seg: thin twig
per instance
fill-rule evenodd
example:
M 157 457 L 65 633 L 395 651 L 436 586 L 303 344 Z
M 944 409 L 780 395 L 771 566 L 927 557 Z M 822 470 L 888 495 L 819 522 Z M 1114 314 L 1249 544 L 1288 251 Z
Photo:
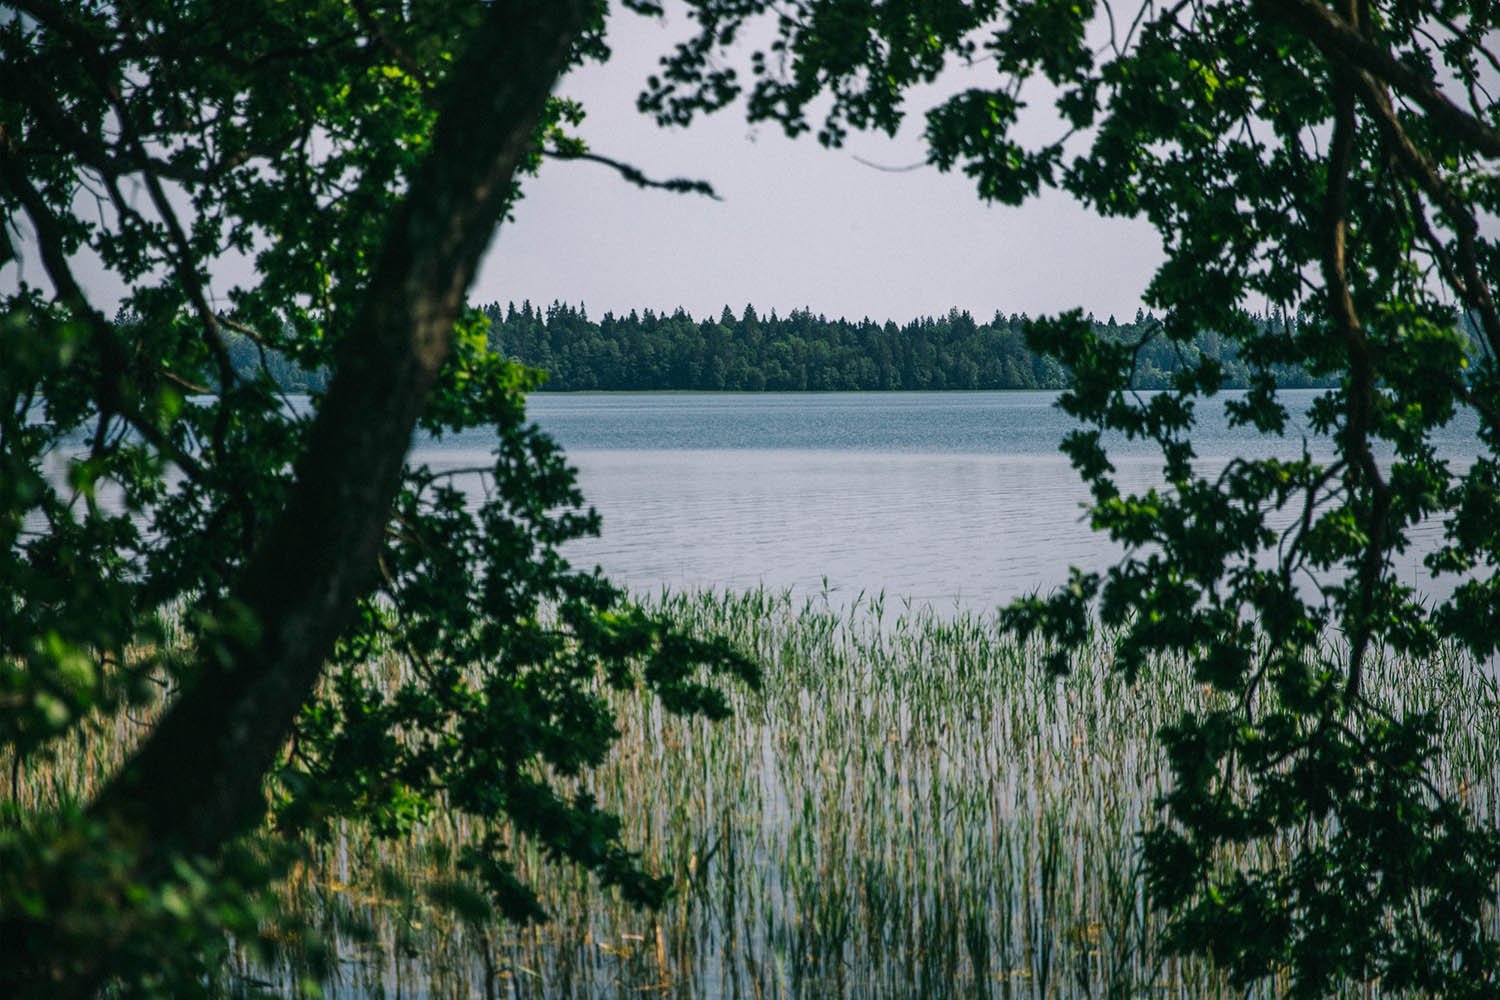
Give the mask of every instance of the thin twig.
M 560 160 L 581 160 L 601 164 L 618 172 L 627 182 L 642 188 L 667 190 L 676 192 L 701 194 L 717 201 L 722 201 L 711 184 L 704 180 L 684 178 L 672 178 L 664 180 L 653 179 L 632 165 L 590 151 L 552 148 L 543 150 L 543 155 Z

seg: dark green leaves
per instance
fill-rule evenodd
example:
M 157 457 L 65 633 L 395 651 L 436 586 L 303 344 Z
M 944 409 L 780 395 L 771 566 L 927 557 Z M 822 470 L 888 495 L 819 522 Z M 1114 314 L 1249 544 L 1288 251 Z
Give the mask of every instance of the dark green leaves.
M 442 811 L 468 817 L 477 833 L 468 866 L 509 915 L 540 915 L 503 855 L 510 836 L 529 837 L 556 861 L 580 863 L 642 904 L 666 890 L 621 842 L 620 824 L 575 787 L 578 774 L 602 760 L 616 734 L 602 688 L 639 686 L 676 711 L 723 715 L 718 678 L 756 679 L 755 666 L 722 643 L 693 639 L 631 607 L 604 579 L 569 567 L 558 546 L 598 528 L 556 446 L 524 421 L 523 392 L 537 377 L 490 350 L 481 316 L 454 317 L 489 233 L 547 147 L 577 156 L 578 105 L 547 96 L 564 66 L 603 55 L 603 3 L 171 3 L 38 5 L 0 19 L 0 229 L 28 234 L 27 269 L 0 303 L 0 745 L 25 804 L 8 805 L 0 845 L 0 989 L 94 994 L 117 978 L 126 994 L 187 995 L 215 987 L 228 933 L 247 944 L 275 927 L 266 892 L 300 842 L 357 822 L 379 837 L 398 837 Z M 413 430 L 433 434 L 491 431 L 494 455 L 480 470 L 400 469 Z M 145 746 L 120 775 L 25 783 L 55 750 L 89 763 L 106 740 Z M 88 255 L 125 287 L 119 311 L 107 318 L 73 270 Z M 262 792 L 279 808 L 265 864 L 238 864 L 261 846 Z M 51 811 L 41 787 L 90 809 Z M 469 915 L 483 908 L 463 892 L 446 895 Z

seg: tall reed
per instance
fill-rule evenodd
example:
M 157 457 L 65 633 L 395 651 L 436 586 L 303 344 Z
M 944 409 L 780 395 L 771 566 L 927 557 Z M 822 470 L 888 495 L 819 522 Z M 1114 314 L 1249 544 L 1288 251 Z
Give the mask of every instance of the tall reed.
M 1162 665 L 1129 687 L 1110 669 L 1111 641 L 1103 632 L 1074 652 L 1071 675 L 1049 680 L 1040 648 L 1004 637 L 983 617 L 865 598 L 845 607 L 761 590 L 743 594 L 693 593 L 660 596 L 658 607 L 692 629 L 727 636 L 762 660 L 767 670 L 762 693 L 732 692 L 734 717 L 721 724 L 674 717 L 640 695 L 611 695 L 622 736 L 606 766 L 584 779 L 585 786 L 626 820 L 626 840 L 642 850 L 647 867 L 672 876 L 676 895 L 659 913 L 636 912 L 571 869 L 553 866 L 518 838 L 512 853 L 554 917 L 549 925 L 520 929 L 478 918 L 475 909 L 450 905 L 466 889 L 454 861 L 469 832 L 459 818 L 440 816 L 401 843 L 380 842 L 352 825 L 283 891 L 289 903 L 312 918 L 338 961 L 320 983 L 331 996 L 542 997 L 1225 997 L 1237 994 L 1205 963 L 1163 955 L 1156 946 L 1160 927 L 1137 878 L 1137 838 L 1166 779 L 1153 732 L 1208 696 L 1182 669 Z M 1500 699 L 1484 673 L 1450 655 L 1433 662 L 1382 659 L 1376 685 L 1393 705 L 1434 710 L 1444 722 L 1445 749 L 1436 778 L 1494 824 L 1500 821 Z M 239 969 L 240 978 L 291 987 L 306 970 L 290 959 L 275 968 Z M 92 782 L 59 761 L 53 783 Z M 400 663 L 373 666 L 396 677 Z
M 739 595 L 692 593 L 660 597 L 660 608 L 693 629 L 728 636 L 767 664 L 763 693 L 734 692 L 734 719 L 724 724 L 678 719 L 638 696 L 615 698 L 622 738 L 608 764 L 586 786 L 626 819 L 628 840 L 642 849 L 649 866 L 672 876 L 679 890 L 666 910 L 637 914 L 571 871 L 553 869 L 518 841 L 513 847 L 555 919 L 542 929 L 457 933 L 443 953 L 443 971 L 420 962 L 432 984 L 463 997 L 484 968 L 493 995 L 526 996 L 962 997 L 1231 996 L 1223 980 L 1202 963 L 1164 956 L 1156 947 L 1159 929 L 1137 878 L 1137 837 L 1166 779 L 1152 733 L 1208 696 L 1179 669 L 1163 665 L 1129 688 L 1109 668 L 1110 638 L 1102 633 L 1074 653 L 1072 675 L 1049 680 L 1038 648 L 1003 637 L 983 617 L 862 599 L 845 608 L 761 590 Z M 1450 657 L 1431 664 L 1386 659 L 1380 688 L 1408 706 L 1435 709 L 1446 722 L 1446 749 L 1437 778 L 1497 822 L 1500 702 L 1481 674 Z M 459 833 L 439 823 L 401 851 L 375 854 L 420 880 L 409 860 Z

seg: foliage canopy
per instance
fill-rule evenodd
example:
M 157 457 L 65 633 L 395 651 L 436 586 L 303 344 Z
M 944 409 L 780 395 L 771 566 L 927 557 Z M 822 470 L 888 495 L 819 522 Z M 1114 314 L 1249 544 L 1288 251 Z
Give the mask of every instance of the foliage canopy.
M 1496 906 L 1500 837 L 1461 800 L 1440 795 L 1424 778 L 1438 735 L 1434 718 L 1364 684 L 1368 661 L 1389 651 L 1422 657 L 1449 643 L 1491 667 L 1500 644 L 1500 430 L 1496 410 L 1500 320 L 1491 285 L 1500 257 L 1483 224 L 1500 210 L 1497 7 L 1441 0 L 1270 0 L 1127 5 L 1071 0 L 787 0 L 690 0 L 699 33 L 667 59 L 640 101 L 664 123 L 684 123 L 745 94 L 750 115 L 836 147 L 852 129 L 896 130 L 911 89 L 957 72 L 960 86 L 924 115 L 929 162 L 970 175 L 982 199 L 1018 203 L 1046 187 L 1060 188 L 1105 215 L 1143 216 L 1158 230 L 1166 256 L 1146 292 L 1165 339 L 1182 346 L 1208 328 L 1234 340 L 1252 373 L 1249 394 L 1230 403 L 1233 420 L 1267 434 L 1284 432 L 1292 416 L 1277 399 L 1274 369 L 1287 365 L 1337 382 L 1303 417 L 1333 440 L 1332 456 L 1235 461 L 1214 471 L 1193 463 L 1193 402 L 1222 388 L 1224 371 L 1212 358 L 1189 363 L 1159 395 L 1131 391 L 1141 345 L 1109 342 L 1074 313 L 1030 325 L 1030 344 L 1061 359 L 1075 380 L 1061 404 L 1082 423 L 1064 447 L 1092 490 L 1092 524 L 1126 546 L 1124 560 L 1104 574 L 1076 572 L 1068 588 L 1009 607 L 1009 626 L 1053 640 L 1061 670 L 1095 614 L 1124 630 L 1117 665 L 1128 677 L 1181 660 L 1223 697 L 1222 708 L 1185 715 L 1161 734 L 1175 779 L 1143 847 L 1153 901 L 1174 914 L 1172 945 L 1212 953 L 1241 985 L 1284 974 L 1296 996 L 1321 996 L 1352 983 L 1378 980 L 1381 992 L 1489 997 L 1500 987 L 1500 943 L 1484 935 L 1484 910 Z M 1107 431 L 1159 443 L 1165 484 L 1140 496 L 1120 493 L 1103 443 Z M 1412 546 L 1414 530 L 1440 523 L 1442 540 L 1424 559 L 1440 586 L 1425 596 L 1391 570 L 1391 555 Z M 1476 459 L 1467 465 L 1436 453 L 1430 435 L 1466 408 L 1477 421 Z M 741 75 L 725 47 L 764 15 L 772 41 Z M 1042 101 L 1058 138 L 1034 143 L 1021 138 L 1027 103 Z M 1251 310 L 1300 319 L 1264 328 L 1251 322 Z
M 600 577 L 570 569 L 557 546 L 596 527 L 555 447 L 525 423 L 521 398 L 532 376 L 486 350 L 483 319 L 465 309 L 464 295 L 485 246 L 541 154 L 590 155 L 565 129 L 581 112 L 549 92 L 566 66 L 603 55 L 599 2 L 67 3 L 10 3 L 0 18 L 0 261 L 21 277 L 0 306 L 0 726 L 12 790 L 0 826 L 0 994 L 85 995 L 112 979 L 129 992 L 182 996 L 216 981 L 226 931 L 250 942 L 270 928 L 263 893 L 300 835 L 352 817 L 395 835 L 443 805 L 477 824 L 469 874 L 509 917 L 542 915 L 503 853 L 509 830 L 587 868 L 638 902 L 658 900 L 666 886 L 638 868 L 613 818 L 567 780 L 600 761 L 616 732 L 593 682 L 651 689 L 672 711 L 723 714 L 714 671 L 754 681 L 755 668 L 721 644 L 691 640 L 633 607 Z M 17 783 L 58 753 L 89 755 L 125 710 L 155 711 L 132 758 L 98 790 L 40 811 L 17 806 Z M 475 508 L 451 471 L 404 465 L 410 439 L 492 426 L 499 443 Z M 283 398 L 267 369 L 237 370 L 226 345 L 232 333 L 331 381 L 304 406 Z M 105 317 L 79 274 L 100 266 L 128 289 L 118 316 Z M 407 671 L 395 687 L 375 687 L 367 663 L 395 656 Z M 224 265 L 249 259 L 254 277 L 225 289 Z M 255 837 L 270 806 L 275 836 Z

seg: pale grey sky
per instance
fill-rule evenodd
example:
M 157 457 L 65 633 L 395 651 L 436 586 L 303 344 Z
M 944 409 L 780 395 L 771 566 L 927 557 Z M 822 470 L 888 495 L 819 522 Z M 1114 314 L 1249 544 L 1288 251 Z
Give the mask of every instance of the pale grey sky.
M 905 167 L 923 161 L 921 111 L 959 84 L 944 83 L 916 101 L 907 127 L 896 140 L 853 134 L 844 150 L 824 150 L 810 134 L 789 141 L 775 125 L 748 126 L 740 109 L 727 110 L 684 129 L 662 129 L 634 109 L 636 93 L 685 26 L 679 9 L 675 25 L 619 13 L 611 22 L 612 61 L 586 67 L 564 81 L 558 93 L 581 100 L 589 114 L 580 132 L 595 152 L 633 164 L 655 178 L 684 176 L 709 180 L 724 200 L 635 188 L 606 167 L 586 162 L 546 162 L 539 177 L 528 179 L 513 222 L 501 228 L 471 292 L 472 302 L 584 303 L 593 317 L 647 308 L 666 312 L 681 306 L 699 318 L 751 304 L 764 313 L 807 307 L 831 317 L 907 320 L 960 307 L 986 321 L 996 310 L 1034 315 L 1080 306 L 1099 316 L 1132 317 L 1161 254 L 1155 233 L 1142 221 L 1102 220 L 1053 192 L 1021 208 L 983 205 L 967 178 L 926 167 L 904 172 L 881 172 L 856 160 Z M 80 279 L 99 306 L 112 312 L 126 291 L 120 281 L 86 253 L 76 261 Z M 12 289 L 18 279 L 47 284 L 24 231 L 20 232 L 21 261 L 0 268 L 0 287 Z M 220 302 L 231 285 L 248 277 L 248 265 L 226 258 L 215 269 L 210 291 Z M 968 83 L 985 83 L 982 69 L 969 72 Z M 1055 128 L 1041 99 L 1043 129 Z
M 982 205 L 967 178 L 929 168 L 897 173 L 875 170 L 854 157 L 899 167 L 922 161 L 920 113 L 897 140 L 854 135 L 845 150 L 824 150 L 810 134 L 788 141 L 774 124 L 751 127 L 735 109 L 683 129 L 662 130 L 633 107 L 640 85 L 669 46 L 675 27 L 620 14 L 610 28 L 615 57 L 605 67 L 589 66 L 566 79 L 558 92 L 581 100 L 590 114 L 580 132 L 595 152 L 637 165 L 653 177 L 688 176 L 712 181 L 724 201 L 631 187 L 608 168 L 585 162 L 547 162 L 539 177 L 528 180 L 513 222 L 502 227 L 475 284 L 473 301 L 583 302 L 593 317 L 648 307 L 661 311 L 681 306 L 697 317 L 750 303 L 763 313 L 804 307 L 835 317 L 905 320 L 958 307 L 986 320 L 996 310 L 1034 314 L 1080 306 L 1100 316 L 1132 317 L 1161 253 L 1155 233 L 1142 221 L 1102 220 L 1055 193 L 1020 208 Z

